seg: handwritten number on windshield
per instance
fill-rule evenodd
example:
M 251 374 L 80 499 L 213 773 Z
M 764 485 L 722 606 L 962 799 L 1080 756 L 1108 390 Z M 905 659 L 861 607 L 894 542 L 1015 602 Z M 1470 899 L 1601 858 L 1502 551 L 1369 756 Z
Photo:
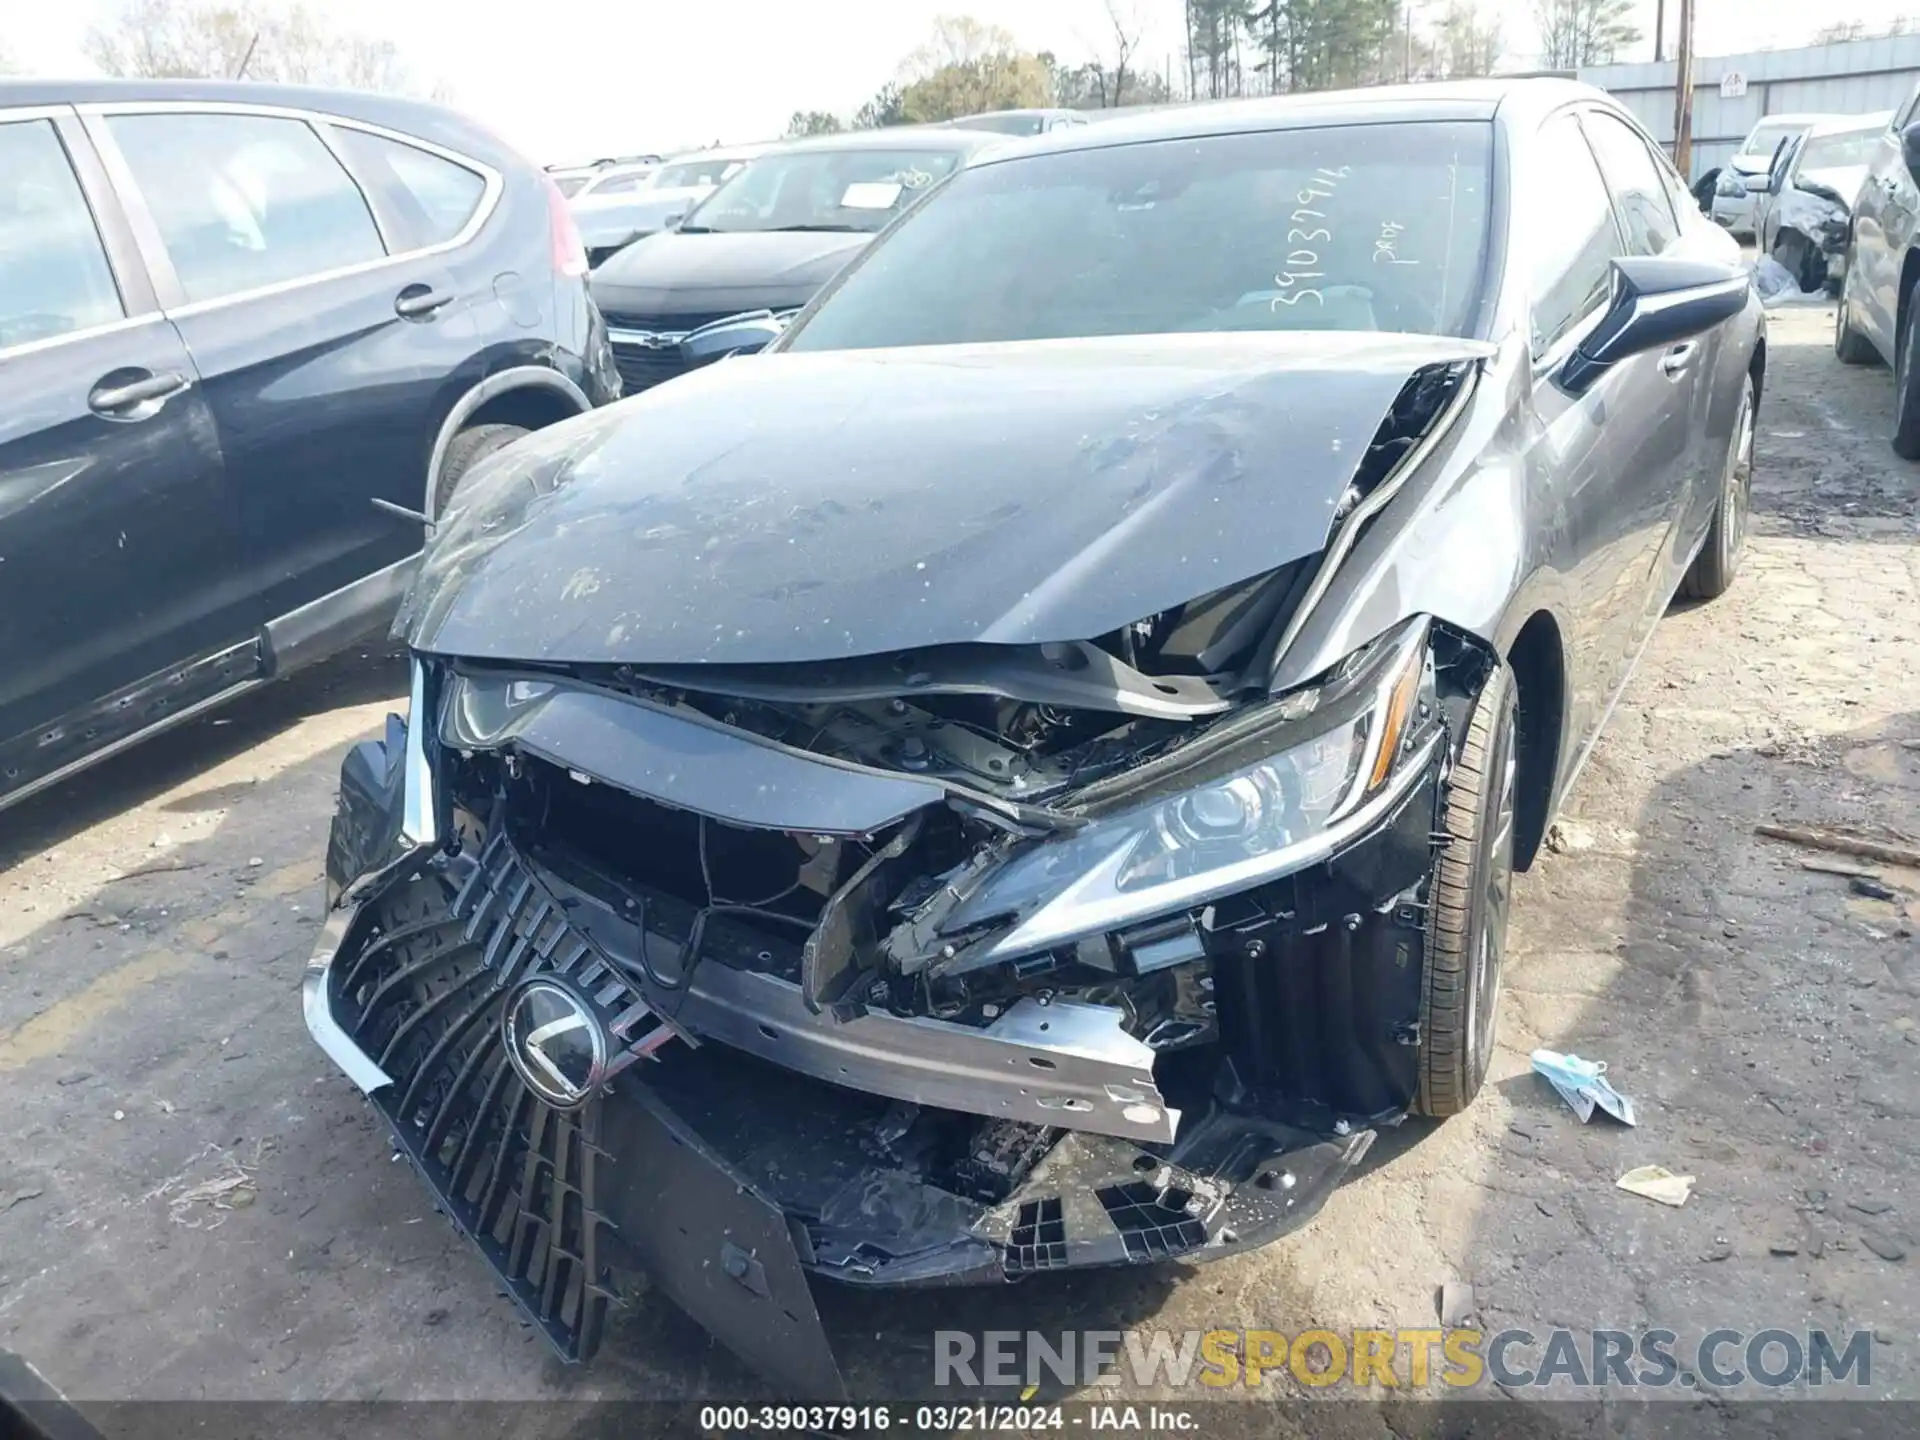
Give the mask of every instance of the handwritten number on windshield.
M 1280 292 L 1270 301 L 1270 311 L 1282 305 L 1291 307 L 1310 297 L 1315 305 L 1324 305 L 1324 296 L 1318 288 L 1302 286 L 1301 281 L 1324 279 L 1320 250 L 1308 247 L 1332 242 L 1331 230 L 1323 226 L 1302 227 L 1310 220 L 1326 220 L 1326 212 L 1311 207 L 1333 195 L 1338 183 L 1350 173 L 1350 167 L 1342 166 L 1335 169 L 1319 168 L 1296 196 L 1297 207 L 1290 217 L 1295 228 L 1290 228 L 1286 239 L 1291 248 L 1286 259 L 1286 269 L 1274 276 L 1274 284 Z

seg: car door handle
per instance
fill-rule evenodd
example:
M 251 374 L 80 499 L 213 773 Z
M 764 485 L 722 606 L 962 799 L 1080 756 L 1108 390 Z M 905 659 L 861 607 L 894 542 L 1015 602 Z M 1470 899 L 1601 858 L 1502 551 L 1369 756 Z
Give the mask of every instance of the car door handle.
M 185 389 L 189 383 L 184 376 L 176 372 L 150 373 L 116 385 L 97 384 L 88 395 L 88 405 L 95 413 L 123 418 L 145 418 L 129 417 L 128 413 L 142 406 L 161 401 Z
M 452 293 L 432 289 L 423 285 L 413 285 L 403 290 L 396 299 L 394 307 L 397 314 L 406 319 L 427 319 L 454 300 Z
M 1686 372 L 1699 348 L 1698 341 L 1687 341 L 1672 347 L 1663 356 L 1660 362 L 1660 367 L 1663 373 L 1670 378 L 1678 378 Z

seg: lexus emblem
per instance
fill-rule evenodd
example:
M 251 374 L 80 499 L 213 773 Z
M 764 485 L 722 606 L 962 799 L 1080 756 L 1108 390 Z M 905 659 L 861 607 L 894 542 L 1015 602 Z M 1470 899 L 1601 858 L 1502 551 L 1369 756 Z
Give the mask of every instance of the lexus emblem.
M 509 994 L 504 1008 L 503 1031 L 508 1058 L 527 1087 L 546 1104 L 559 1109 L 571 1109 L 583 1104 L 605 1081 L 608 1061 L 608 1040 L 605 1030 L 586 1002 L 565 986 L 537 976 L 522 983 Z

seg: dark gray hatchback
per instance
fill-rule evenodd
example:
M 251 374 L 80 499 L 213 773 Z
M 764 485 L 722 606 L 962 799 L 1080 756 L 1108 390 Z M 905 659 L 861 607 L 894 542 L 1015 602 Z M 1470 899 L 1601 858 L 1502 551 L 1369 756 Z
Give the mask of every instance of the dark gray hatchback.
M 355 94 L 256 85 L 106 81 L 0 83 L 0 509 L 0 807 L 116 749 L 338 647 L 392 613 L 420 545 L 419 513 L 434 513 L 470 465 L 518 437 L 618 396 L 618 380 L 567 210 L 548 178 L 481 128 L 438 106 Z

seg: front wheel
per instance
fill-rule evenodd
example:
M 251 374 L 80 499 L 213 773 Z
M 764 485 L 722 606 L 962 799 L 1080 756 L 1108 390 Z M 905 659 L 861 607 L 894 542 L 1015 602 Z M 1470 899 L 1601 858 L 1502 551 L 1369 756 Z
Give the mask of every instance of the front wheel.
M 437 520 L 444 514 L 455 492 L 466 475 L 482 460 L 531 433 L 526 427 L 505 423 L 487 423 L 470 427 L 456 434 L 448 446 L 433 491 L 430 515 Z
M 1515 736 L 1517 705 L 1512 672 L 1503 664 L 1491 676 L 1475 704 L 1461 751 L 1450 775 L 1442 825 L 1446 843 L 1431 874 L 1426 963 L 1422 986 L 1420 1077 L 1416 1109 L 1436 1119 L 1457 1114 L 1470 1104 L 1487 1075 L 1493 1052 L 1512 888 L 1517 767 Z
M 1742 378 L 1742 390 L 1713 519 L 1704 543 L 1682 581 L 1679 591 L 1684 598 L 1709 601 L 1723 594 L 1733 583 L 1743 549 L 1750 505 L 1753 466 L 1756 394 L 1754 379 L 1750 373 Z

